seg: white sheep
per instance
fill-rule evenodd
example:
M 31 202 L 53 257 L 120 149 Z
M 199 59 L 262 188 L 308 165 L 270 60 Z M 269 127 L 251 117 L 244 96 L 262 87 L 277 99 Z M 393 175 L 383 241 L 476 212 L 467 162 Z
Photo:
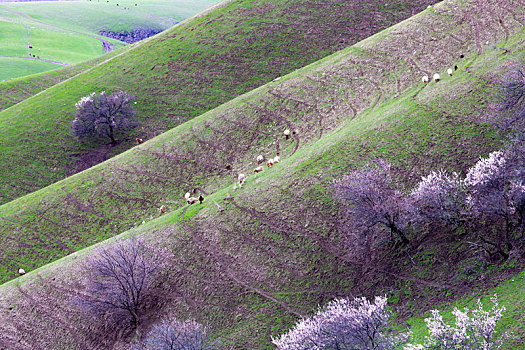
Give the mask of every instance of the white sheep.
M 451 76 L 453 75 L 453 69 L 452 68 L 448 68 L 447 71 L 448 75 Z
M 24 269 L 23 268 L 19 268 L 18 272 L 20 276 L 21 275 L 24 275 L 26 273 Z
M 159 212 L 162 214 L 164 214 L 166 210 L 166 208 L 163 204 L 159 209 Z
M 246 175 L 243 173 L 242 173 L 238 175 L 238 182 L 240 187 L 242 187 L 242 185 L 246 179 Z
M 290 135 L 290 130 L 288 129 L 287 128 L 284 132 L 285 139 L 289 139 Z
M 257 158 L 257 164 L 261 164 L 264 160 L 264 157 L 261 155 L 260 154 Z
M 421 79 L 423 83 L 426 83 L 424 84 L 428 83 L 429 79 L 430 78 L 426 75 L 424 75 Z
M 433 80 L 436 82 L 438 82 L 440 79 L 440 75 L 439 73 L 435 73 L 433 76 Z
M 269 159 L 266 164 L 268 168 L 269 168 L 273 166 L 275 164 L 273 159 Z
M 280 155 L 276 155 L 273 159 L 274 164 L 276 164 L 280 162 L 281 160 L 279 156 Z
M 187 192 L 184 197 L 186 198 L 184 199 L 186 199 L 190 198 L 191 194 L 190 192 Z
M 264 168 L 262 167 L 264 166 L 260 166 L 256 167 L 253 171 L 253 173 L 257 173 L 262 172 Z
M 186 200 L 189 205 L 191 205 L 197 202 L 198 200 L 198 198 L 192 197 L 188 197 Z

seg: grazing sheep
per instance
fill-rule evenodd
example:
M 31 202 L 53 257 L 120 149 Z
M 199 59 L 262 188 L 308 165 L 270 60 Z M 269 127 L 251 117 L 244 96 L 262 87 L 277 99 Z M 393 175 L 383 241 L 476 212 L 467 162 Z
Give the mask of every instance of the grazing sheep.
M 264 166 L 260 166 L 256 167 L 253 171 L 253 173 L 257 173 L 262 172 L 264 168 L 262 167 Z
M 260 154 L 257 158 L 257 164 L 261 164 L 264 160 L 264 157 L 261 155 Z
M 163 204 L 159 209 L 159 212 L 162 214 L 164 214 L 166 210 L 166 208 Z
M 453 75 L 453 71 L 452 68 L 448 68 L 447 71 L 448 75 L 451 76 Z
M 279 156 L 280 155 L 276 155 L 273 159 L 274 164 L 276 164 L 280 162 L 281 160 Z
M 204 200 L 204 197 L 201 193 L 198 198 L 198 199 L 200 203 L 201 205 Z
M 429 79 L 430 78 L 426 75 L 424 75 L 421 79 L 423 83 L 428 83 Z
M 246 179 L 246 175 L 242 173 L 238 175 L 238 182 L 241 187 L 242 187 L 242 185 Z
M 275 164 L 273 159 L 269 159 L 266 164 L 268 168 L 269 168 L 273 166 Z
M 440 75 L 439 73 L 435 73 L 433 76 L 433 80 L 436 82 L 438 82 L 440 79 Z
M 186 199 L 190 198 L 191 194 L 192 193 L 188 192 L 185 194 L 185 199 Z
M 141 138 L 136 138 L 137 145 L 138 144 L 142 144 L 143 143 L 143 139 Z
M 26 273 L 24 269 L 23 268 L 19 268 L 18 272 L 20 276 L 21 275 L 24 275 Z
M 290 130 L 288 129 L 287 128 L 284 132 L 285 139 L 289 139 L 290 135 Z
M 191 205 L 197 202 L 198 200 L 198 198 L 192 197 L 188 197 L 186 200 L 189 205 Z

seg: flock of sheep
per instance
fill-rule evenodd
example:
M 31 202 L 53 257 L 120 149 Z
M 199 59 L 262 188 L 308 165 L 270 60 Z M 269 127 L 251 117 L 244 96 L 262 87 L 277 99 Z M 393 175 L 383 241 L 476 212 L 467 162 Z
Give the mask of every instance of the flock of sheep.
M 455 64 L 454 69 L 450 68 L 447 69 L 447 72 L 449 76 L 451 76 L 453 75 L 453 71 L 458 69 L 458 66 L 456 65 Z M 434 82 L 438 82 L 441 78 L 440 74 L 439 73 L 435 73 L 433 76 L 433 78 Z M 426 75 L 424 75 L 421 79 L 423 83 L 428 83 L 429 81 L 429 77 Z
M 263 163 L 265 159 L 263 155 L 259 155 L 256 160 L 258 165 L 253 171 L 254 175 L 256 173 L 262 172 L 264 168 L 264 166 L 259 164 Z M 266 162 L 267 167 L 269 168 L 278 163 L 281 161 L 279 152 L 277 152 L 276 156 L 273 158 L 267 159 Z M 242 187 L 242 185 L 246 179 L 247 175 L 243 173 L 240 173 L 237 178 L 240 187 Z M 289 139 L 291 133 L 289 129 L 286 129 L 283 133 L 285 137 L 285 139 Z
M 197 197 L 193 197 L 189 191 L 185 195 L 185 199 L 188 205 L 192 205 L 198 201 L 201 205 L 204 200 L 204 196 L 201 194 Z M 265 159 L 263 155 L 259 155 L 256 160 L 258 165 L 257 167 L 253 169 L 253 174 L 258 173 L 264 171 L 264 166 L 259 164 L 262 164 Z M 280 156 L 278 151 L 274 158 L 267 159 L 266 162 L 267 167 L 269 168 L 281 161 Z M 237 178 L 240 188 L 243 184 L 246 179 L 247 179 L 247 175 L 243 173 L 240 173 Z M 452 76 L 454 71 L 458 69 L 458 65 L 455 65 L 454 68 L 448 68 L 447 72 L 449 76 Z M 435 73 L 433 76 L 433 81 L 436 82 L 440 81 L 441 77 L 439 73 Z M 283 133 L 285 137 L 285 139 L 289 139 L 291 134 L 290 130 L 286 129 Z M 429 83 L 429 76 L 424 75 L 421 79 L 424 84 Z M 166 208 L 163 204 L 159 209 L 159 213 L 163 214 L 166 212 Z M 137 144 L 142 144 L 144 141 L 140 138 L 136 138 Z M 20 268 L 18 272 L 21 275 L 25 274 L 24 269 Z

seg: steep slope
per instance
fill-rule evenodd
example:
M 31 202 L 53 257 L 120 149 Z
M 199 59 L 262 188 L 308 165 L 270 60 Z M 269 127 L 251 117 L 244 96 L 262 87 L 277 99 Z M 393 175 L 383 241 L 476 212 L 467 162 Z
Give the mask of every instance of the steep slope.
M 419 75 L 454 64 L 466 64 L 458 55 L 476 54 L 478 40 L 491 43 L 507 32 L 499 27 L 493 28 L 491 22 L 478 31 L 479 39 L 470 30 L 473 22 L 464 22 L 464 25 L 432 40 L 435 35 L 431 30 L 375 35 L 373 42 L 383 39 L 372 48 L 353 47 L 329 60 L 320 62 L 300 72 L 244 96 L 233 104 L 226 104 L 208 115 L 204 115 L 134 149 L 109 162 L 45 189 L 0 207 L 0 233 L 4 241 L 0 257 L 2 276 L 14 277 L 17 265 L 36 267 L 91 244 L 124 231 L 158 214 L 156 208 L 165 203 L 172 210 L 184 203 L 182 196 L 188 189 L 201 188 L 207 193 L 213 192 L 234 180 L 237 172 L 249 172 L 251 159 L 260 153 L 270 156 L 279 148 L 284 158 L 312 140 L 316 140 L 351 117 L 399 94 L 404 90 L 419 83 Z M 287 127 L 297 132 L 291 143 L 279 140 L 279 134 Z M 473 105 L 480 96 L 461 90 L 461 96 Z M 481 152 L 467 147 L 461 152 L 472 152 L 468 160 L 473 161 Z M 466 38 L 461 41 L 451 41 L 450 36 Z M 477 83 L 481 89 L 488 84 L 482 80 Z M 508 28 L 517 23 L 510 16 Z M 455 24 L 456 16 L 449 20 Z
M 144 139 L 149 139 L 254 88 L 350 45 L 423 9 L 431 0 L 398 0 L 386 4 L 382 1 L 332 1 L 251 0 L 224 2 L 215 8 L 181 24 L 151 40 L 137 45 L 134 49 L 92 69 L 66 82 L 0 113 L 0 203 L 4 203 L 55 182 L 131 147 L 133 138 L 125 138 L 119 146 L 110 149 L 108 145 L 78 143 L 69 133 L 69 126 L 74 114 L 74 104 L 82 97 L 92 92 L 124 90 L 137 97 L 137 108 L 142 127 L 134 132 Z
M 137 234 L 174 251 L 166 281 L 167 295 L 172 297 L 155 318 L 171 313 L 182 319 L 190 317 L 207 324 L 236 348 L 271 349 L 270 338 L 284 331 L 296 319 L 327 300 L 340 295 L 369 295 L 384 293 L 394 296 L 401 314 L 420 312 L 450 296 L 461 295 L 498 281 L 464 280 L 462 270 L 475 257 L 464 240 L 429 241 L 410 252 L 415 260 L 411 262 L 404 253 L 394 254 L 385 248 L 374 266 L 348 258 L 338 238 L 341 233 L 336 207 L 331 198 L 333 180 L 371 158 L 382 157 L 390 161 L 409 183 L 437 167 L 462 171 L 479 157 L 499 147 L 503 141 L 479 117 L 486 110 L 497 74 L 505 71 L 504 63 L 519 60 L 525 43 L 522 23 L 525 6 L 518 1 L 476 1 L 469 3 L 450 0 L 345 50 L 232 101 L 111 160 L 47 188 L 0 207 L 7 224 L 2 226 L 4 252 L 1 265 L 9 267 L 4 276 L 12 277 L 16 267 L 36 266 L 137 224 L 128 234 Z M 93 250 L 88 249 L 39 270 L 1 287 L 2 342 L 21 348 L 81 348 L 91 340 L 87 330 L 92 326 L 70 307 L 68 293 L 82 287 L 81 260 Z M 258 175 L 250 176 L 242 188 L 232 185 L 237 172 L 250 173 L 257 153 L 273 156 L 278 148 L 284 161 Z M 184 191 L 197 187 L 210 194 L 203 205 L 182 208 Z M 445 70 L 457 64 L 455 76 L 424 86 L 420 84 L 421 74 Z M 166 215 L 141 225 L 157 215 L 161 203 L 173 210 Z M 282 130 L 287 127 L 296 132 L 291 140 L 282 139 Z

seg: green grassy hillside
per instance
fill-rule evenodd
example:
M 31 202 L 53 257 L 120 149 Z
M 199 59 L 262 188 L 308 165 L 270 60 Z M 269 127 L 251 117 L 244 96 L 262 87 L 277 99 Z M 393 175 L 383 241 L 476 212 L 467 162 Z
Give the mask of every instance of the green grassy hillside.
M 143 0 L 139 1 L 131 0 L 92 1 L 84 0 L 82 1 L 41 1 L 0 3 L 0 9 L 8 9 L 17 11 L 37 20 L 62 28 L 86 33 L 95 34 L 102 30 L 107 31 L 132 31 L 136 29 L 147 28 L 164 30 L 206 8 L 215 4 L 217 0 Z M 12 15 L 8 18 L 17 18 Z
M 57 68 L 57 65 L 71 65 L 100 56 L 112 48 L 120 48 L 125 44 L 117 40 L 105 38 L 99 35 L 101 31 L 132 31 L 142 29 L 162 31 L 200 11 L 214 4 L 216 0 L 180 1 L 153 0 L 141 1 L 126 0 L 122 1 L 52 1 L 0 2 L 0 56 L 11 56 L 9 69 L 4 68 L 0 72 L 0 81 Z
M 363 7 L 361 2 L 335 1 L 328 7 L 315 1 L 273 1 L 251 0 L 243 2 L 229 2 L 208 13 L 188 21 L 157 37 L 137 45 L 133 49 L 83 73 L 76 77 L 0 113 L 0 203 L 4 203 L 55 182 L 134 145 L 133 136 L 149 139 L 252 89 L 345 47 L 401 20 L 420 10 L 433 0 L 410 1 L 402 0 L 391 2 L 387 6 L 382 2 L 369 2 Z M 69 134 L 69 125 L 74 115 L 74 104 L 82 97 L 94 91 L 112 91 L 124 89 L 136 97 L 138 113 L 142 126 L 116 147 L 110 149 L 107 145 L 80 143 Z
M 122 50 L 126 50 L 130 47 L 125 47 L 107 54 L 96 59 L 88 61 L 72 66 L 64 67 L 47 72 L 34 74 L 7 81 L 0 82 L 0 111 L 10 107 L 26 99 L 51 87 L 84 71 L 118 54 L 122 53 Z M 2 66 L 0 69 L 4 69 L 9 70 L 10 68 Z M 5 59 L 10 61 L 10 58 Z
M 270 337 L 284 332 L 295 319 L 336 296 L 388 294 L 401 319 L 420 313 L 446 300 L 493 286 L 498 280 L 519 271 L 520 265 L 477 270 L 466 278 L 466 268 L 478 258 L 467 246 L 467 236 L 430 239 L 411 250 L 395 253 L 384 247 L 373 265 L 349 259 L 339 239 L 341 233 L 336 204 L 331 200 L 333 180 L 370 159 L 381 157 L 390 160 L 409 185 L 433 169 L 442 168 L 462 172 L 481 156 L 501 146 L 503 141 L 491 127 L 480 120 L 489 103 L 498 76 L 506 71 L 505 64 L 523 60 L 524 31 L 522 22 L 525 7 L 513 0 L 466 3 L 458 0 L 444 2 L 404 22 L 325 59 L 242 96 L 87 171 L 1 206 L 3 255 L 0 259 L 5 279 L 13 277 L 18 267 L 30 269 L 131 228 L 125 235 L 135 234 L 174 251 L 166 281 L 172 299 L 154 318 L 171 313 L 182 319 L 190 317 L 206 324 L 232 344 L 231 348 L 256 349 L 271 348 Z M 68 305 L 65 291 L 81 288 L 81 260 L 93 251 L 89 248 L 2 286 L 1 313 L 4 342 L 30 347 L 55 348 L 81 348 L 88 340 L 89 324 L 79 321 L 79 314 Z M 237 172 L 251 174 L 258 153 L 271 157 L 279 150 L 283 162 L 248 178 L 242 189 L 234 184 Z M 455 75 L 424 86 L 419 82 L 422 74 L 440 72 L 458 64 Z M 184 207 L 183 194 L 194 187 L 207 194 L 204 204 Z M 284 140 L 281 133 L 286 127 L 296 132 L 291 140 Z M 159 218 L 158 206 L 167 205 L 169 213 Z M 518 330 L 520 324 L 510 323 L 509 330 Z M 522 309 L 516 304 L 513 315 Z M 65 318 L 48 317 L 54 313 Z

